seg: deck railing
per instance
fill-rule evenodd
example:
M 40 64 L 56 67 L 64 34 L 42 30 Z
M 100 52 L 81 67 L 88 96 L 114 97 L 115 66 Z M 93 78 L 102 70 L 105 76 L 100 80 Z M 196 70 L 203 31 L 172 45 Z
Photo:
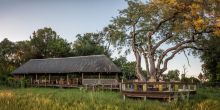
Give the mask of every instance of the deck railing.
M 33 80 L 32 82 L 28 82 L 30 83 L 30 86 L 43 87 L 77 87 L 78 85 L 78 79 L 72 80 L 73 81 L 60 80 L 62 81 L 58 80 L 49 80 L 51 81 L 43 79 L 41 80 Z
M 171 91 L 169 92 L 174 91 L 196 91 L 196 84 L 192 83 L 188 83 L 174 82 L 123 82 L 121 87 L 122 91 L 132 91 L 136 92 L 135 91 L 139 92 L 154 91 Z
M 196 92 L 196 84 L 190 83 L 172 82 L 123 82 L 121 85 L 121 91 L 123 95 L 124 100 L 126 96 L 127 97 L 143 97 L 146 101 L 146 98 L 151 98 L 164 99 L 168 99 L 169 101 L 172 99 L 178 99 L 179 97 L 184 99 L 185 98 L 189 99 L 190 94 L 195 94 Z
M 87 89 L 92 89 L 93 91 L 97 89 L 106 89 L 115 90 L 119 90 L 120 88 L 120 86 L 118 80 L 114 79 L 84 79 L 83 78 L 82 83 L 85 87 Z
M 117 80 L 115 79 L 83 79 L 82 82 L 83 85 L 118 85 L 119 84 Z

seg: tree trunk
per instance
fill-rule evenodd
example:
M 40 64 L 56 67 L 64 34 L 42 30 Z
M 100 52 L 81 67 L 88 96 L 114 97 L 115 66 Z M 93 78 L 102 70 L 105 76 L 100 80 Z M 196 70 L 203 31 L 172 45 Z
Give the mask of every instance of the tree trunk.
M 156 82 L 156 73 L 155 62 L 154 57 L 151 53 L 148 58 L 149 58 L 149 62 L 150 66 L 149 64 L 150 68 L 149 72 L 150 78 L 148 81 L 151 82 Z
M 146 81 L 146 80 L 142 74 L 140 73 L 142 73 L 141 66 L 141 58 L 140 54 L 137 50 L 137 49 L 133 43 L 132 47 L 136 60 L 135 73 L 135 74 L 139 81 Z
M 148 75 L 150 73 L 149 68 L 149 62 L 147 56 L 147 54 L 143 54 L 145 61 L 146 67 L 146 71 Z
M 152 38 L 153 32 L 149 32 L 147 38 L 148 53 L 149 67 L 150 65 L 149 71 L 150 79 L 147 81 L 152 82 L 156 82 L 156 72 L 155 61 L 154 57 L 155 53 L 152 43 Z
M 141 65 L 141 57 L 139 53 L 140 52 L 136 52 L 135 54 L 136 60 L 137 61 L 136 64 L 136 75 L 140 82 L 141 81 L 146 81 L 146 80 L 142 74 Z
M 138 50 L 138 45 L 136 43 L 136 33 L 135 35 L 136 31 L 135 24 L 133 26 L 133 32 L 130 33 L 130 34 L 132 38 L 132 43 L 131 41 L 132 45 L 132 49 L 134 53 L 136 60 L 135 74 L 139 81 L 146 81 L 146 80 L 142 74 L 140 73 L 142 73 L 141 66 L 141 55 L 139 51 Z

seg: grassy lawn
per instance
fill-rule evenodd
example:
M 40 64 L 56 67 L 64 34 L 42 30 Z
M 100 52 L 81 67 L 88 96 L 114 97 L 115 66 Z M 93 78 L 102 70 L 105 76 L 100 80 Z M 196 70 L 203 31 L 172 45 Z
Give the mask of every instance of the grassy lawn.
M 119 92 L 102 91 L 96 92 L 90 92 L 77 89 L 61 89 L 39 88 L 27 88 L 25 89 L 0 89 L 0 110 L 129 110 L 171 110 L 175 109 L 180 110 L 220 110 L 220 89 L 215 88 L 199 89 L 197 95 L 191 97 L 189 101 L 185 100 L 184 101 L 170 102 L 161 102 L 153 100 L 148 100 L 146 101 L 134 99 L 128 99 L 124 102 Z

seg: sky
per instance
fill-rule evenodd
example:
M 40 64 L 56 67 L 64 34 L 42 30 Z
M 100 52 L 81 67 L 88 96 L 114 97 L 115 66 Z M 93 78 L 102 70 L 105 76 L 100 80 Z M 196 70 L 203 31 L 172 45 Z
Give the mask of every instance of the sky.
M 0 40 L 1 42 L 5 37 L 14 42 L 24 40 L 28 40 L 34 31 L 38 29 L 46 27 L 50 27 L 58 33 L 62 38 L 66 39 L 70 42 L 73 42 L 76 38 L 74 37 L 78 34 L 81 34 L 89 32 L 97 32 L 101 30 L 110 23 L 110 20 L 118 15 L 118 10 L 126 8 L 128 6 L 124 0 L 0 0 Z M 197 77 L 201 70 L 201 64 L 200 59 L 192 56 L 189 57 L 190 67 L 187 61 L 183 54 L 178 54 L 173 60 L 169 62 L 168 67 L 169 70 L 174 69 L 178 69 L 182 73 L 184 64 L 187 69 L 187 76 L 193 76 Z M 134 55 L 132 53 L 126 57 L 130 61 L 135 61 Z M 119 56 L 117 52 L 113 53 L 113 57 Z M 145 67 L 143 62 L 142 66 Z

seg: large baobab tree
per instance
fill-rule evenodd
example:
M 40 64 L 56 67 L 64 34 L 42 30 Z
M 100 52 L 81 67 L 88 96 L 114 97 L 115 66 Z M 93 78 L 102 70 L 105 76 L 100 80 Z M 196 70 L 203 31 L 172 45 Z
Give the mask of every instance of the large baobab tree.
M 195 45 L 205 38 L 209 38 L 210 34 L 214 34 L 219 35 L 220 33 L 220 16 L 219 18 L 220 6 L 218 0 L 151 0 L 145 3 L 135 0 L 137 1 L 128 1 L 128 7 L 120 11 L 118 16 L 113 19 L 111 24 L 104 28 L 104 31 L 108 40 L 112 42 L 116 47 L 131 49 L 135 55 L 136 61 L 136 74 L 137 78 L 141 81 L 146 81 L 141 72 L 141 62 L 143 57 L 146 65 L 146 71 L 149 73 L 151 81 L 155 81 L 163 72 L 167 70 L 167 66 L 169 61 L 174 58 L 174 56 L 180 52 L 193 49 L 203 49 L 197 45 Z

